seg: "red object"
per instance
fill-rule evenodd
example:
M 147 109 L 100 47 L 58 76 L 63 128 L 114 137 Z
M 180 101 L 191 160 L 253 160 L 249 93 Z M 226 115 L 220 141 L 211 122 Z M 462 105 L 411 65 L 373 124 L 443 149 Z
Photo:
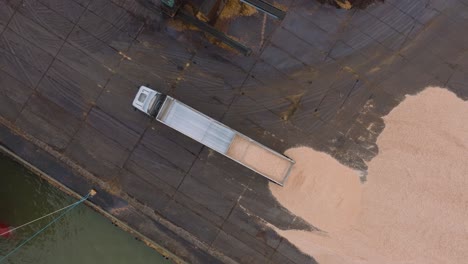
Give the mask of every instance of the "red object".
M 2 223 L 0 223 L 0 235 L 5 238 L 10 238 L 12 236 L 11 227 Z

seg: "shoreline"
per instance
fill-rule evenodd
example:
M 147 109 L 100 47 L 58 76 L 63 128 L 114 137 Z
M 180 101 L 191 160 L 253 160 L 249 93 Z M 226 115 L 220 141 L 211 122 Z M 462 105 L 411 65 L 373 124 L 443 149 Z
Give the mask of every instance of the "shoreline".
M 114 224 L 137 239 L 141 241 L 147 246 L 158 252 L 160 254 L 165 258 L 176 264 L 183 264 L 187 263 L 172 253 L 156 243 L 136 230 L 132 228 L 103 209 L 97 205 L 92 202 L 89 199 L 84 202 L 84 204 L 109 220 Z M 27 161 L 17 155 L 4 146 L 5 145 L 0 144 L 0 153 L 10 158 L 19 164 L 24 167 L 35 175 L 45 180 L 50 184 L 65 194 L 69 196 L 80 200 L 83 196 L 79 194 L 61 183 L 43 171 L 39 169 Z

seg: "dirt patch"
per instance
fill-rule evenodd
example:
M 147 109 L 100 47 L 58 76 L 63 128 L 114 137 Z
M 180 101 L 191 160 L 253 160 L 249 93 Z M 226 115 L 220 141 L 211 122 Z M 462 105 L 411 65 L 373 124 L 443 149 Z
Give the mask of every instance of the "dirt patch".
M 171 19 L 167 21 L 167 26 L 174 30 L 179 31 L 179 32 L 191 30 L 194 31 L 200 31 L 198 28 L 193 25 L 186 23 L 178 19 Z
M 301 100 L 304 94 L 304 92 L 301 93 L 296 95 L 294 95 L 290 96 L 285 99 L 289 100 L 291 103 L 287 110 L 282 113 L 281 114 L 281 119 L 285 120 L 286 121 L 290 119 L 296 112 L 300 105 Z
M 197 14 L 197 7 L 187 4 L 182 7 L 186 12 L 215 27 L 219 31 L 228 35 L 230 23 L 238 17 L 255 15 L 258 11 L 251 6 L 243 3 L 238 0 L 228 0 L 219 11 L 215 10 L 218 15 L 211 21 L 206 21 L 206 18 L 200 17 L 200 14 Z M 196 31 L 202 31 L 193 25 L 184 22 L 176 18 L 172 19 L 168 20 L 167 24 L 168 28 L 179 32 Z M 237 53 L 237 50 L 224 43 L 210 34 L 202 32 L 209 42 L 231 52 Z M 236 42 L 243 42 L 240 40 L 232 36 L 228 36 Z
M 468 121 L 468 103 L 461 100 L 448 90 L 437 88 L 429 88 L 414 96 L 409 96 L 384 119 L 386 126 L 377 141 L 379 153 L 368 165 L 368 181 L 359 188 L 349 189 L 346 176 L 354 177 L 347 173 L 348 168 L 336 162 L 328 161 L 324 154 L 305 148 L 293 149 L 286 152 L 298 161 L 293 173 L 283 189 L 271 184 L 270 189 L 279 202 L 294 213 L 320 228 L 324 232 L 308 232 L 296 230 L 276 230 L 303 251 L 311 255 L 321 263 L 465 263 L 468 256 L 468 226 L 465 222 L 468 218 L 468 194 L 465 190 L 468 186 Z M 341 198 L 340 205 L 348 200 L 348 210 L 332 210 L 337 202 L 337 197 Z M 311 203 L 297 206 L 310 198 L 306 196 L 317 196 L 323 204 Z M 308 165 L 307 160 L 300 161 L 303 156 L 314 157 L 309 162 L 317 163 L 316 167 Z M 355 205 L 355 198 L 361 196 L 360 205 Z M 340 195 L 345 189 L 353 192 Z M 329 225 L 327 221 L 335 222 L 339 224 Z M 323 174 L 317 174 L 316 170 L 323 170 Z M 329 191 L 328 198 L 323 188 Z M 317 210 L 324 206 L 323 211 Z
M 228 0 L 224 6 L 224 7 L 218 17 L 218 20 L 230 20 L 240 16 L 251 16 L 257 13 L 257 10 L 253 7 L 249 5 L 243 3 L 238 0 Z
M 225 33 L 232 39 L 242 44 L 242 40 L 233 36 L 229 35 L 229 29 L 232 21 L 239 17 L 247 17 L 252 16 L 258 13 L 256 9 L 249 5 L 243 3 L 238 0 L 227 0 L 213 25 L 221 32 Z M 218 46 L 229 51 L 237 53 L 238 51 L 229 46 L 215 38 L 207 36 L 209 41 L 213 44 Z
M 118 178 L 119 177 L 113 177 L 111 180 L 107 181 L 106 182 L 108 187 L 107 190 L 110 193 L 118 196 L 121 192 L 122 191 L 122 187 L 120 182 Z
M 181 32 L 184 31 L 200 31 L 200 29 L 192 24 L 186 23 L 176 17 L 172 18 L 168 18 L 167 22 L 167 26 L 173 30 Z M 187 5 L 182 6 L 181 9 L 185 11 L 187 13 L 195 17 L 195 13 L 194 9 L 196 9 L 192 6 L 187 4 Z
M 221 48 L 230 52 L 237 53 L 239 53 L 239 51 L 221 41 L 217 38 L 216 38 L 209 34 L 205 33 L 205 36 L 208 41 L 213 44 Z M 240 40 L 239 39 L 232 36 L 228 36 L 235 41 L 240 42 Z
M 352 8 L 352 4 L 347 0 L 343 0 L 341 1 L 339 0 L 335 0 L 335 2 L 339 7 L 343 9 L 350 10 Z

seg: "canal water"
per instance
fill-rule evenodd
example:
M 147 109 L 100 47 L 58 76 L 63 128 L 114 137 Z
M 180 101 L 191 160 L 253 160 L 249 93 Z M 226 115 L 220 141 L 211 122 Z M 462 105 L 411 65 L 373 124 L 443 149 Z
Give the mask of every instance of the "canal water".
M 1 263 L 22 264 L 32 263 L 37 264 L 81 264 L 85 263 L 116 264 L 171 263 L 152 249 L 122 230 L 115 226 L 107 219 L 82 203 L 81 204 L 60 220 L 20 249 L 7 260 Z M 78 201 L 63 193 L 6 156 L 0 154 L 0 222 L 12 226 L 17 226 Z M 8 238 L 0 237 L 0 259 L 16 246 L 52 220 L 52 216 L 15 231 L 12 237 Z

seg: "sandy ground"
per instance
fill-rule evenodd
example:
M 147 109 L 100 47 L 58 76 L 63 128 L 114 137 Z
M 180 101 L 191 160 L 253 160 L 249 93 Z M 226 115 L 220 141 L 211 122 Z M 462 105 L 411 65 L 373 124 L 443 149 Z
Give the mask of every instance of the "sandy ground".
M 356 173 L 326 155 L 307 148 L 289 149 L 286 154 L 296 160 L 296 167 L 284 189 L 270 183 L 270 189 L 278 201 L 294 213 L 320 228 L 324 232 L 309 232 L 293 230 L 276 230 L 304 252 L 313 256 L 321 263 L 466 263 L 468 256 L 468 164 L 468 104 L 447 90 L 431 87 L 414 96 L 409 96 L 384 119 L 386 127 L 378 139 L 379 153 L 369 164 L 367 183 L 357 185 L 359 177 Z
M 270 188 L 275 197 L 287 208 L 295 214 L 299 215 L 319 229 L 329 231 L 336 231 L 347 227 L 353 223 L 356 219 L 360 210 L 361 202 L 361 184 L 359 178 L 359 174 L 355 171 L 341 164 L 329 155 L 321 152 L 317 152 L 305 147 L 288 150 L 286 154 L 296 161 L 289 178 L 283 188 L 271 186 Z

